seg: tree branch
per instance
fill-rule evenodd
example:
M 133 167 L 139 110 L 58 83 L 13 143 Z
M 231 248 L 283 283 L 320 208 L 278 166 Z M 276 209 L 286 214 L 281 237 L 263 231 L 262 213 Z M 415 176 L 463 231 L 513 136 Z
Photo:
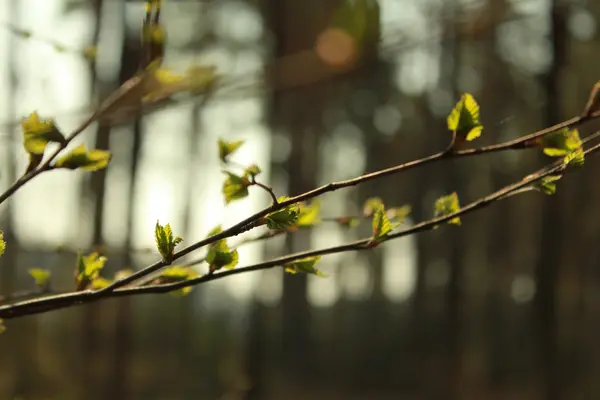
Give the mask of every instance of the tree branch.
M 445 150 L 426 157 L 374 172 L 365 174 L 355 178 L 337 182 L 333 182 L 291 198 L 285 201 L 275 203 L 219 233 L 195 243 L 177 252 L 172 256 L 174 261 L 194 251 L 223 239 L 239 235 L 256 227 L 258 221 L 270 213 L 280 210 L 290 205 L 317 197 L 326 193 L 353 186 L 369 181 L 393 175 L 421 166 L 445 159 L 468 157 L 503 151 L 527 149 L 535 146 L 535 140 L 562 129 L 575 127 L 600 117 L 600 110 L 571 118 L 562 122 L 519 138 L 494 145 L 471 149 L 449 151 Z M 162 261 L 140 270 L 131 275 L 119 280 L 99 291 L 103 293 L 114 291 L 159 270 L 170 264 Z
M 371 249 L 372 238 L 366 238 L 354 242 L 322 249 L 300 252 L 253 265 L 201 276 L 190 280 L 167 284 L 121 288 L 110 291 L 99 290 L 95 291 L 89 290 L 78 292 L 67 293 L 28 300 L 0 307 L 0 318 L 7 319 L 20 317 L 97 301 L 102 299 L 154 293 L 165 293 L 183 288 L 201 284 L 238 274 L 268 269 L 286 264 L 290 262 L 308 257 L 319 256 L 351 251 L 361 251 Z M 488 206 L 494 202 L 508 198 L 511 194 L 518 193 L 532 184 L 550 175 L 565 172 L 566 166 L 562 158 L 530 175 L 520 181 L 505 187 L 489 195 L 469 203 L 453 213 L 425 221 L 399 232 L 388 234 L 385 240 L 392 240 L 431 229 L 454 218 L 462 216 Z M 584 155 L 592 155 L 600 150 L 600 144 L 597 144 L 584 151 Z M 600 131 L 588 136 L 587 141 L 600 136 Z

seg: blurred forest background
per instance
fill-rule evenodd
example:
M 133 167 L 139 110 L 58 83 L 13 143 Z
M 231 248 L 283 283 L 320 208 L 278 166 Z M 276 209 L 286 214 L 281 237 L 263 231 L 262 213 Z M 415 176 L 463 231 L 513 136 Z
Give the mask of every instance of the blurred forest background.
M 187 101 L 121 125 L 89 128 L 82 140 L 115 153 L 107 172 L 54 172 L 35 179 L 0 209 L 8 251 L 0 260 L 1 294 L 35 288 L 27 268 L 50 268 L 55 290 L 72 290 L 76 249 L 102 245 L 108 257 L 109 275 L 126 266 L 139 269 L 159 258 L 153 251 L 153 224 L 170 222 L 189 246 L 220 222 L 227 226 L 268 204 L 268 194 L 252 190 L 250 198 L 225 207 L 219 190 L 222 184 L 216 138 L 247 140 L 235 161 L 259 164 L 278 195 L 295 195 L 319 185 L 422 157 L 445 148 L 450 139 L 444 119 L 463 91 L 471 92 L 480 103 L 485 130 L 476 146 L 514 138 L 580 113 L 592 85 L 600 78 L 599 2 L 588 0 L 164 0 L 162 18 L 168 35 L 165 64 L 180 71 L 193 64 L 214 65 L 225 78 L 211 98 Z M 596 244 L 600 237 L 598 161 L 591 157 L 583 170 L 562 180 L 557 195 L 524 194 L 465 217 L 460 228 L 450 226 L 386 244 L 375 251 L 327 256 L 319 264 L 330 278 L 283 274 L 280 269 L 237 276 L 197 287 L 189 296 L 156 295 L 114 300 L 7 322 L 8 329 L 0 338 L 0 399 L 600 399 L 600 274 Z M 76 126 L 97 103 L 135 72 L 139 64 L 143 2 L 120 0 L 0 0 L 0 184 L 4 190 L 26 168 L 18 121 L 36 109 L 43 117 L 55 117 L 65 133 Z M 538 150 L 446 161 L 321 197 L 323 216 L 359 215 L 366 198 L 379 195 L 389 206 L 413 205 L 412 222 L 432 217 L 434 199 L 456 190 L 464 204 L 529 174 L 547 161 Z M 348 229 L 330 223 L 313 230 L 241 248 L 240 266 L 289 252 L 331 245 L 370 235 L 367 227 Z M 45 43 L 51 40 L 76 49 L 98 46 L 93 61 Z M 32 31 L 33 37 L 15 34 L 15 28 Z

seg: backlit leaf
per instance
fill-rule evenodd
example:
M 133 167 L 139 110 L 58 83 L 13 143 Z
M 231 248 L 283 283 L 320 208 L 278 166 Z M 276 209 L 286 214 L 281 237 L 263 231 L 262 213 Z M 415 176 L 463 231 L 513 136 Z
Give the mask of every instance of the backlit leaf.
M 585 159 L 585 154 L 582 147 L 581 149 L 581 147 L 576 150 L 572 151 L 564 157 L 564 163 L 569 166 L 578 167 L 580 167 L 584 165 Z
M 309 204 L 305 203 L 301 203 L 299 207 L 299 214 L 298 218 L 296 222 L 296 226 L 301 227 L 306 227 L 313 226 L 319 223 L 319 217 L 320 205 L 318 200 L 314 200 Z
M 582 142 L 577 129 L 570 129 L 566 128 L 561 130 L 554 132 L 544 136 L 539 139 L 540 146 L 543 147 L 544 154 L 552 157 L 565 156 L 581 148 Z
M 111 159 L 111 155 L 109 151 L 93 149 L 95 150 L 86 150 L 85 145 L 82 144 L 58 159 L 55 164 L 54 167 L 58 168 L 77 169 L 81 168 L 83 170 L 90 171 L 94 171 L 106 168 Z
M 89 284 L 99 277 L 100 272 L 104 267 L 107 260 L 106 257 L 102 256 L 95 252 L 87 256 L 82 255 L 80 250 L 78 254 L 75 278 L 78 290 L 82 290 L 88 287 Z
M 290 228 L 296 224 L 300 215 L 300 207 L 298 203 L 294 203 L 283 208 L 277 211 L 270 213 L 265 217 L 265 221 L 268 228 L 273 230 Z M 277 202 L 281 203 L 286 201 L 289 199 L 286 197 L 280 197 Z
M 316 263 L 320 260 L 320 256 L 313 257 L 309 257 L 298 260 L 285 264 L 284 267 L 286 272 L 294 274 L 298 272 L 306 273 L 315 275 L 321 277 L 327 277 L 327 275 L 322 272 L 315 267 Z
M 177 245 L 183 241 L 183 240 L 180 236 L 174 237 L 170 224 L 166 224 L 165 226 L 160 225 L 157 220 L 155 227 L 155 240 L 157 248 L 162 257 L 164 261 L 170 262 L 173 258 L 174 250 Z
M 233 201 L 242 199 L 248 196 L 248 188 L 251 183 L 247 178 L 237 175 L 228 171 L 224 171 L 228 177 L 223 183 L 222 192 L 224 196 L 225 202 L 227 205 Z
M 451 194 L 440 198 L 436 200 L 435 205 L 435 218 L 441 217 L 447 215 L 454 213 L 460 210 L 459 198 L 456 192 Z M 461 223 L 460 217 L 455 217 L 448 221 L 449 224 L 453 224 L 460 225 Z
M 479 119 L 479 106 L 471 94 L 467 93 L 464 93 L 447 118 L 447 125 L 449 130 L 456 133 L 456 138 L 460 141 L 471 141 L 479 137 L 483 129 Z
M 386 214 L 385 206 L 383 204 L 379 204 L 375 209 L 373 213 L 372 226 L 372 233 L 374 242 L 381 242 L 384 237 L 399 225 L 399 223 L 391 223 Z
M 43 155 L 47 144 L 50 142 L 55 142 L 61 144 L 65 144 L 65 138 L 55 125 L 54 120 L 50 119 L 41 120 L 37 112 L 33 112 L 26 118 L 21 121 L 21 126 L 24 139 L 24 147 L 28 153 L 36 155 Z
M 244 144 L 244 140 L 235 141 L 229 142 L 231 141 L 226 141 L 220 138 L 219 137 L 218 142 L 219 157 L 221 161 L 225 163 L 228 161 L 228 157 L 237 150 Z

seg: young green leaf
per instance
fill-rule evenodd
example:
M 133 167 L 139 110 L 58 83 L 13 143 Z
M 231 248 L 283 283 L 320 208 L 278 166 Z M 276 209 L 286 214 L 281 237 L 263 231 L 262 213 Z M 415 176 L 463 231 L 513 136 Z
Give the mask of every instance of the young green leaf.
M 581 148 L 582 142 L 577 129 L 571 129 L 565 128 L 539 138 L 538 143 L 543 149 L 544 154 L 552 157 L 565 156 L 572 152 Z
M 95 150 L 86 150 L 85 145 L 82 144 L 58 159 L 53 167 L 57 168 L 76 169 L 80 168 L 87 171 L 94 171 L 106 168 L 111 159 L 111 155 L 109 151 L 93 149 Z
M 238 264 L 239 260 L 239 256 L 237 250 L 232 250 L 229 248 L 225 239 L 218 241 L 209 247 L 209 251 L 207 255 L 206 260 L 209 265 L 209 270 L 213 272 L 221 268 L 232 269 Z
M 304 203 L 300 203 L 299 208 L 299 214 L 298 218 L 296 222 L 296 226 L 301 227 L 308 227 L 313 226 L 319 223 L 319 217 L 320 205 L 318 200 L 313 200 L 310 204 Z
M 42 120 L 36 112 L 33 112 L 26 118 L 21 121 L 21 126 L 24 139 L 24 147 L 28 153 L 36 155 L 43 155 L 47 144 L 50 142 L 55 142 L 60 144 L 64 144 L 66 140 L 63 135 L 58 129 L 52 119 Z
M 436 200 L 435 205 L 435 218 L 441 217 L 447 215 L 457 212 L 460 208 L 459 200 L 458 196 L 456 192 L 451 194 L 440 198 Z M 461 225 L 460 217 L 455 217 L 448 221 L 449 224 Z
M 236 200 L 242 199 L 248 196 L 248 188 L 252 183 L 245 177 L 239 176 L 228 171 L 224 171 L 228 176 L 223 185 L 222 192 L 224 196 L 226 205 Z
M 483 129 L 479 119 L 479 106 L 471 94 L 467 93 L 464 93 L 447 118 L 447 125 L 449 130 L 455 133 L 458 143 L 462 143 L 464 141 L 471 141 L 479 137 Z
M 189 267 L 177 266 L 173 266 L 165 269 L 161 274 L 155 284 L 164 284 L 180 282 L 189 280 L 198 277 L 199 275 L 195 270 Z M 191 286 L 169 292 L 172 293 L 170 294 L 181 296 L 188 294 L 192 290 Z
M 228 163 L 228 157 L 243 145 L 244 141 L 242 140 L 230 142 L 219 138 L 218 141 L 219 159 L 224 163 Z
M 50 281 L 51 275 L 50 271 L 38 268 L 33 268 L 28 270 L 29 275 L 34 279 L 35 283 L 39 288 L 43 290 L 48 288 Z
M 171 262 L 173 257 L 175 247 L 184 240 L 180 236 L 174 237 L 170 224 L 166 224 L 165 226 L 160 225 L 157 220 L 155 227 L 155 240 L 157 248 L 162 257 L 164 261 Z
M 385 236 L 397 227 L 400 223 L 391 223 L 386 214 L 385 206 L 383 204 L 379 204 L 375 209 L 373 214 L 372 225 L 372 240 L 375 242 L 381 242 L 385 237 Z
M 550 175 L 541 179 L 537 184 L 537 188 L 545 194 L 548 195 L 553 195 L 556 191 L 556 183 L 554 183 L 562 178 L 562 176 L 560 175 Z
M 100 271 L 103 269 L 107 259 L 95 252 L 87 256 L 82 255 L 80 250 L 78 254 L 75 278 L 77 286 L 77 290 L 85 290 L 90 284 L 92 282 L 99 277 Z
M 315 267 L 316 263 L 320 260 L 320 256 L 313 257 L 309 257 L 298 260 L 285 264 L 284 267 L 286 272 L 294 274 L 298 272 L 306 273 L 315 275 L 321 277 L 327 277 L 327 275 L 322 272 Z
M 585 158 L 585 154 L 582 147 L 581 147 L 576 150 L 572 151 L 564 157 L 564 161 L 565 165 L 576 167 L 582 167 L 584 164 Z
M 294 203 L 283 208 L 277 211 L 270 213 L 265 217 L 265 221 L 268 228 L 273 230 L 290 228 L 296 224 L 300 215 L 300 207 L 298 203 Z M 279 204 L 289 199 L 286 197 L 280 197 L 278 200 Z

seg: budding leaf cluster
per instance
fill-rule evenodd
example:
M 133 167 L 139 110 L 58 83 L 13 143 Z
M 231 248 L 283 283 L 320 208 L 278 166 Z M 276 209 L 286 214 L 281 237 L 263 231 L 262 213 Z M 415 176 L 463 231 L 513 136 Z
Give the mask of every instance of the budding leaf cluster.
M 173 257 L 175 247 L 184 240 L 178 236 L 174 237 L 170 224 L 163 226 L 157 221 L 155 228 L 155 240 L 157 248 L 162 257 L 165 262 L 171 262 Z
M 577 129 L 565 128 L 544 136 L 538 139 L 539 146 L 543 148 L 544 155 L 545 154 L 552 157 L 566 156 L 575 151 L 581 150 L 582 142 Z
M 444 196 L 436 200 L 434 207 L 434 218 L 442 217 L 447 215 L 452 214 L 460 210 L 459 198 L 456 192 L 449 195 Z M 450 224 L 461 225 L 460 217 L 454 217 L 447 222 Z
M 97 279 L 107 260 L 106 257 L 102 256 L 95 252 L 87 256 L 82 255 L 81 250 L 78 253 L 75 275 L 75 279 L 77 290 L 84 290 Z

